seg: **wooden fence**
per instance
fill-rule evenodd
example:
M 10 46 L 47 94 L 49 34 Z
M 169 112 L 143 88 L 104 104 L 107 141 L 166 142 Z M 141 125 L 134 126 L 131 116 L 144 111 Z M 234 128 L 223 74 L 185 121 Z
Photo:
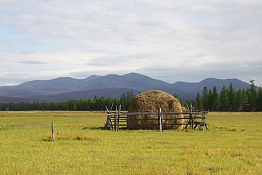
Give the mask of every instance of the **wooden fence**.
M 199 111 L 181 112 L 162 112 L 161 108 L 159 108 L 158 112 L 134 112 L 130 113 L 126 112 L 121 113 L 121 106 L 119 106 L 119 108 L 112 112 L 108 110 L 106 123 L 105 125 L 105 129 L 114 130 L 112 131 L 117 131 L 121 128 L 127 128 L 130 124 L 128 126 L 127 121 L 128 116 L 143 115 L 153 115 L 157 116 L 157 118 L 145 119 L 138 119 L 136 118 L 132 119 L 131 117 L 131 120 L 158 120 L 158 122 L 152 123 L 147 123 L 132 125 L 130 126 L 134 127 L 138 128 L 143 125 L 158 125 L 159 127 L 159 131 L 163 131 L 164 125 L 182 125 L 186 126 L 183 128 L 188 128 L 188 127 L 193 130 L 197 128 L 201 129 L 199 130 L 204 130 L 204 129 L 208 130 L 208 125 L 206 122 L 206 116 L 208 112 L 206 111 Z M 163 124 L 163 120 L 182 120 L 180 119 L 184 119 L 184 123 L 180 124 L 176 123 L 168 124 Z M 171 118 L 165 118 L 165 115 L 169 115 L 172 114 L 177 114 L 175 115 L 183 114 L 183 118 L 175 118 L 169 119 Z

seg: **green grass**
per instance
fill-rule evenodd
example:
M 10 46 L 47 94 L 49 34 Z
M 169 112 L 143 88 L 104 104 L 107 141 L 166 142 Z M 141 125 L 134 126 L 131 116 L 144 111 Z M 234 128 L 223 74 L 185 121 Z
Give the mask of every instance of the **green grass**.
M 169 130 L 165 130 L 161 132 L 154 130 L 120 130 L 119 132 L 109 131 L 100 129 L 104 124 L 106 120 L 106 114 L 95 112 L 0 112 L 0 174 L 189 174 L 262 174 L 262 113 L 210 113 L 206 116 L 210 131 L 188 130 L 179 131 Z M 51 122 L 55 122 L 55 140 L 51 140 Z

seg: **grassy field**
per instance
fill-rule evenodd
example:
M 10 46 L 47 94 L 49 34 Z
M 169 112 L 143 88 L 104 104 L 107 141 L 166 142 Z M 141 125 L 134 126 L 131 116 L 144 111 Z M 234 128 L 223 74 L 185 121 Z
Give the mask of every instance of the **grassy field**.
M 262 174 L 262 113 L 209 113 L 207 116 L 207 121 L 210 125 L 210 131 L 188 130 L 179 131 L 169 130 L 162 132 L 154 130 L 120 130 L 119 132 L 109 131 L 100 129 L 104 124 L 106 120 L 106 114 L 95 112 L 0 112 L 0 174 L 189 174 Z M 56 141 L 50 141 L 51 130 L 51 122 L 55 122 Z

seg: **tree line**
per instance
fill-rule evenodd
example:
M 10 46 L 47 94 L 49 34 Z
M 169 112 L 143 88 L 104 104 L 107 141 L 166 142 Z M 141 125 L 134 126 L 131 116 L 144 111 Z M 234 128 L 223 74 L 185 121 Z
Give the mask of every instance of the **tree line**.
M 205 85 L 202 92 L 197 94 L 195 99 L 189 100 L 180 100 L 182 106 L 188 106 L 192 105 L 195 110 L 216 111 L 262 111 L 262 88 L 257 89 L 252 80 L 251 85 L 249 89 L 242 89 L 234 90 L 232 83 L 228 88 L 224 86 L 219 93 L 215 85 L 212 89 L 208 89 Z M 72 99 L 65 102 L 43 102 L 25 103 L 27 102 L 18 103 L 0 104 L 0 110 L 3 111 L 7 110 L 12 111 L 47 110 L 51 110 L 53 111 L 58 110 L 81 111 L 89 111 L 106 110 L 106 108 L 114 110 L 116 106 L 121 105 L 122 110 L 128 110 L 129 105 L 134 96 L 132 91 L 121 94 L 120 98 L 102 97 L 96 97 L 95 95 L 93 99 L 84 99 L 76 100 Z M 178 98 L 176 94 L 174 96 Z
M 196 110 L 215 111 L 238 111 L 236 112 L 245 111 L 251 111 L 253 112 L 258 111 L 262 111 L 262 89 L 261 87 L 257 88 L 254 84 L 254 80 L 251 80 L 251 87 L 248 89 L 242 89 L 240 88 L 237 90 L 234 89 L 232 83 L 227 89 L 224 85 L 220 93 L 218 92 L 216 87 L 214 85 L 213 89 L 209 89 L 205 86 L 203 89 L 202 94 L 198 93 L 195 99 L 191 100 L 181 101 L 182 104 L 186 104 L 194 106 Z
M 97 111 L 106 110 L 106 106 L 109 110 L 115 110 L 115 107 L 121 105 L 122 110 L 128 110 L 129 103 L 130 103 L 133 97 L 133 92 L 126 92 L 128 93 L 123 93 L 119 99 L 118 98 L 114 98 L 108 97 L 109 98 L 102 97 L 98 98 L 95 95 L 93 99 L 82 99 L 76 100 L 72 99 L 65 102 L 38 102 L 28 103 L 24 102 L 18 103 L 0 104 L 0 110 L 3 111 L 31 111 L 35 110 L 42 111 L 48 110 L 55 111 L 62 110 L 67 111 L 65 110 L 72 111 Z

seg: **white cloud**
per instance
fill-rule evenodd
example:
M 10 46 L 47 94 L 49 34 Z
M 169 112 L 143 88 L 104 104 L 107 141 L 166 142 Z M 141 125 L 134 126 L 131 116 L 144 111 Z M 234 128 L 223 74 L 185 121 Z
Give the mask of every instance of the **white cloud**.
M 209 77 L 233 77 L 244 79 L 249 76 L 258 78 L 259 84 L 262 84 L 259 73 L 257 64 L 248 64 L 248 62 L 260 62 L 262 34 L 260 34 L 262 30 L 262 3 L 256 0 L 246 1 L 205 1 L 201 0 L 193 1 L 179 1 L 169 0 L 165 1 L 149 0 L 118 1 L 92 0 L 87 1 L 81 0 L 75 2 L 71 1 L 31 0 L 26 1 L 10 0 L 0 1 L 0 62 L 2 66 L 0 75 L 27 74 L 27 79 L 14 80 L 13 83 L 36 78 L 30 75 L 36 75 L 40 78 L 73 75 L 84 77 L 83 73 L 94 74 L 139 72 L 171 82 L 179 80 L 187 81 L 198 80 Z M 244 69 L 234 69 L 238 67 Z M 0 82 L 4 84 L 5 80 Z

